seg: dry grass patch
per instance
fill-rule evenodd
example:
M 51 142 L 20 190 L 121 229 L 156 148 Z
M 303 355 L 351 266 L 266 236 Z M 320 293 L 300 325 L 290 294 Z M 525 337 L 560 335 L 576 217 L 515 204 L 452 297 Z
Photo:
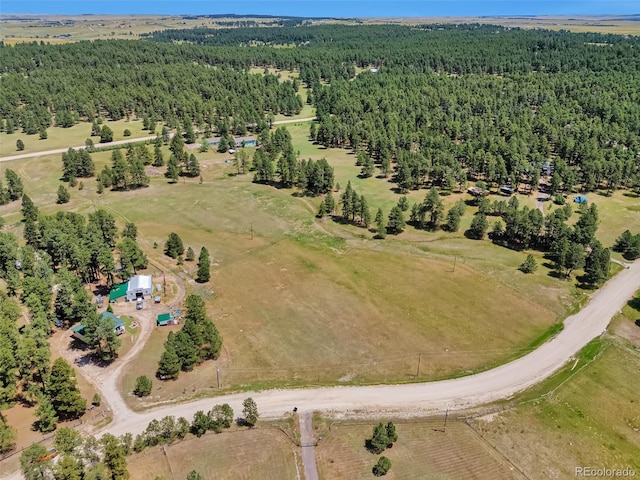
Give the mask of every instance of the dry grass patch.
M 640 391 L 638 383 L 629 380 L 640 367 L 640 357 L 637 350 L 614 345 L 608 346 L 602 355 L 577 373 L 550 396 L 518 406 L 512 410 L 495 416 L 489 421 L 478 420 L 474 422 L 479 432 L 504 455 L 508 457 L 532 479 L 574 478 L 576 466 L 589 466 L 600 468 L 631 468 L 640 473 L 640 411 L 637 404 Z M 535 391 L 545 392 L 545 384 L 541 384 Z
M 399 421 L 395 422 L 399 440 L 382 454 L 391 460 L 392 466 L 388 474 L 384 478 L 403 480 L 417 479 L 505 479 L 522 478 L 504 459 L 497 455 L 463 423 L 449 419 L 445 433 L 441 431 L 443 424 L 441 419 L 428 419 L 421 421 L 411 422 Z M 373 479 L 372 468 L 379 457 L 365 449 L 365 440 L 371 436 L 375 423 L 342 424 L 338 422 L 333 424 L 330 430 L 316 448 L 316 457 L 320 478 L 325 480 L 340 479 Z
M 180 479 L 185 478 L 190 471 L 195 470 L 201 474 L 204 479 L 229 480 L 243 479 L 264 480 L 296 478 L 296 455 L 297 449 L 285 435 L 275 428 L 266 427 L 249 430 L 240 430 L 216 434 L 210 433 L 200 438 L 192 438 L 167 447 L 165 456 L 161 447 L 128 458 L 128 468 L 133 479 L 140 480 L 152 480 L 159 476 Z

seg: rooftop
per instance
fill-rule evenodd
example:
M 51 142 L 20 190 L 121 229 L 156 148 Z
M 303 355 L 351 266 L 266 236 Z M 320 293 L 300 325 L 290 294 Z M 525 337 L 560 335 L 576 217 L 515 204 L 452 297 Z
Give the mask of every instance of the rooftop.
M 152 281 L 152 277 L 147 275 L 137 275 L 129 279 L 127 291 L 133 290 L 142 289 L 152 289 L 153 287 Z

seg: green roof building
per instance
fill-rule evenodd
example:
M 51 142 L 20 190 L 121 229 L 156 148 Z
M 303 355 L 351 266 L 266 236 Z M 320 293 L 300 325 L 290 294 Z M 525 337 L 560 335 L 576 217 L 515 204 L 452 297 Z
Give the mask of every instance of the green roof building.
M 114 314 L 110 312 L 104 311 L 100 316 L 100 321 L 112 320 L 114 324 L 114 332 L 119 335 L 125 332 L 124 322 Z M 72 333 L 72 337 L 84 343 L 89 343 L 85 336 L 85 332 L 86 326 L 83 324 L 79 324 L 71 328 Z
M 110 303 L 118 299 L 126 296 L 128 287 L 128 281 L 127 283 L 123 283 L 113 287 L 110 292 L 109 295 L 109 301 Z

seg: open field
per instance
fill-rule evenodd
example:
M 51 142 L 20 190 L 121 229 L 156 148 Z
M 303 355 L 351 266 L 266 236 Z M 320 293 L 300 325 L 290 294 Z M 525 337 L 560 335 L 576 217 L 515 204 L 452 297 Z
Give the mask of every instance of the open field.
M 167 447 L 165 454 L 160 446 L 128 458 L 128 468 L 134 480 L 152 480 L 158 477 L 181 479 L 186 478 L 189 471 L 196 470 L 206 480 L 212 479 L 221 480 L 250 479 L 254 480 L 296 479 L 296 461 L 299 457 L 298 449 L 285 434 L 276 428 L 266 426 L 250 430 L 245 429 L 225 432 L 219 434 L 209 433 L 200 438 L 191 437 L 186 440 Z M 195 451 L 203 453 L 194 455 Z
M 73 42 L 83 40 L 112 39 L 137 39 L 142 34 L 169 28 L 188 28 L 199 27 L 218 28 L 219 22 L 232 21 L 237 21 L 237 18 L 215 18 L 151 15 L 82 15 L 74 16 L 52 15 L 2 15 L 0 39 L 7 43 L 12 44 L 37 40 L 52 43 Z M 242 19 L 264 23 L 265 19 L 254 18 L 247 16 Z
M 635 346 L 625 345 L 617 337 L 592 344 L 590 356 L 596 355 L 595 360 L 572 372 L 568 368 L 523 395 L 527 401 L 507 411 L 473 420 L 472 424 L 483 437 L 532 479 L 563 478 L 574 478 L 576 466 L 590 466 L 594 468 L 630 468 L 640 473 L 640 417 L 637 405 L 640 387 L 630 379 L 640 367 L 640 333 L 635 332 Z M 640 330 L 628 320 L 628 327 Z M 614 322 L 614 330 L 618 330 L 617 322 Z
M 556 30 L 567 30 L 575 32 L 590 32 L 622 34 L 640 35 L 640 25 L 637 15 L 598 15 L 590 16 L 586 15 L 560 16 L 538 16 L 534 15 L 528 16 L 521 16 L 443 17 L 418 17 L 365 19 L 365 23 L 397 23 L 410 25 L 436 23 L 452 23 L 456 24 L 467 23 L 475 23 L 501 25 L 508 27 L 533 28 Z
M 416 421 L 394 421 L 398 435 L 398 441 L 382 454 L 391 460 L 392 466 L 389 472 L 384 478 L 395 479 L 454 479 L 458 478 L 473 479 L 519 479 L 524 478 L 461 421 L 450 418 L 443 433 L 443 418 L 430 418 Z M 365 449 L 365 440 L 371 436 L 375 423 L 347 423 L 335 422 L 315 449 L 319 474 L 322 480 L 341 479 L 373 479 L 372 468 L 378 457 Z
M 210 314 L 226 340 L 219 362 L 222 387 L 412 381 L 421 357 L 420 379 L 431 379 L 479 369 L 519 354 L 541 335 L 578 300 L 570 282 L 560 282 L 548 276 L 546 267 L 529 276 L 515 271 L 526 255 L 490 243 L 469 241 L 461 234 L 419 232 L 410 227 L 398 237 L 376 242 L 366 230 L 325 219 L 319 221 L 313 218 L 319 199 L 294 198 L 289 190 L 251 184 L 251 174 L 234 176 L 233 166 L 223 163 L 228 155 L 211 152 L 197 155 L 202 165 L 204 184 L 198 184 L 198 179 L 181 179 L 177 185 L 169 185 L 161 174 L 165 169 L 151 169 L 152 185 L 140 191 L 95 193 L 94 179 L 84 179 L 84 190 L 71 189 L 72 201 L 63 208 L 86 213 L 104 206 L 120 219 L 137 222 L 140 242 L 152 261 L 151 273 L 193 271 L 196 265 L 177 266 L 160 251 L 169 232 L 176 231 L 196 252 L 203 244 L 210 250 L 214 264 L 212 282 L 202 291 L 207 296 Z M 372 208 L 382 206 L 386 212 L 399 196 L 391 191 L 393 185 L 380 179 L 358 179 L 353 155 L 343 150 L 325 150 L 305 140 L 309 122 L 289 125 L 295 146 L 304 158 L 326 156 L 336 169 L 337 180 L 343 187 L 350 178 L 356 190 L 366 194 Z M 54 205 L 60 167 L 60 155 L 8 162 L 1 167 L 16 169 L 25 180 L 26 189 L 44 212 L 51 213 L 60 208 Z M 217 382 L 214 362 L 154 390 L 153 402 L 213 389 Z M 122 390 L 127 396 L 138 374 L 154 375 L 167 329 L 157 329 L 140 358 L 125 375 Z M 18 202 L 0 209 L 8 224 L 7 228 L 21 234 Z M 603 215 L 602 231 L 608 231 L 608 223 L 619 225 L 620 215 Z M 111 152 L 93 154 L 98 171 L 109 160 Z M 617 209 L 632 205 L 635 199 L 616 194 Z M 630 209 L 626 222 L 640 221 L 640 213 Z M 466 209 L 462 231 L 471 220 L 472 208 Z M 411 193 L 411 201 L 421 201 L 426 191 Z M 602 213 L 611 198 L 597 199 Z M 453 203 L 459 195 L 444 197 L 447 204 Z M 513 305 L 518 305 L 518 315 L 513 315 Z
M 91 123 L 82 121 L 69 128 L 52 126 L 47 129 L 48 139 L 40 140 L 38 134 L 26 135 L 18 128 L 12 135 L 0 131 L 0 157 L 18 155 L 18 154 L 44 151 L 85 145 L 86 138 L 91 138 L 97 147 L 101 138 L 97 136 L 91 137 Z M 128 138 L 133 138 L 153 136 L 150 132 L 142 130 L 143 126 L 142 120 L 124 120 L 104 122 L 112 129 L 114 142 Z M 18 139 L 22 140 L 25 146 L 24 150 L 16 151 L 16 143 Z M 130 129 L 131 137 L 124 137 L 124 129 Z M 156 124 L 156 131 L 161 132 L 162 124 Z

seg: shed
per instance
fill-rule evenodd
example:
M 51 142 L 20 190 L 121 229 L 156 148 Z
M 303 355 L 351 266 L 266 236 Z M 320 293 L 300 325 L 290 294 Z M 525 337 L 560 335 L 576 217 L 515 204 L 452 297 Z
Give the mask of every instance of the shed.
M 583 204 L 589 203 L 587 197 L 583 195 L 580 195 L 574 198 L 574 203 Z
M 500 192 L 506 195 L 511 195 L 515 192 L 514 191 L 512 187 L 507 185 L 502 185 L 504 186 L 500 186 Z
M 118 335 L 122 335 L 125 331 L 124 322 L 114 314 L 110 312 L 103 312 L 100 316 L 100 322 L 104 321 L 109 320 L 113 321 L 114 327 L 114 332 Z M 72 333 L 72 337 L 84 343 L 89 343 L 85 336 L 86 325 L 82 324 L 79 324 L 71 328 Z
M 145 295 L 152 295 L 153 289 L 152 277 L 147 275 L 136 275 L 130 279 L 127 285 L 126 295 L 127 301 L 133 301 L 139 298 L 144 298 Z
M 163 314 L 159 314 L 157 317 L 157 326 L 175 325 L 177 324 L 177 320 L 175 319 L 171 313 L 165 313 Z

